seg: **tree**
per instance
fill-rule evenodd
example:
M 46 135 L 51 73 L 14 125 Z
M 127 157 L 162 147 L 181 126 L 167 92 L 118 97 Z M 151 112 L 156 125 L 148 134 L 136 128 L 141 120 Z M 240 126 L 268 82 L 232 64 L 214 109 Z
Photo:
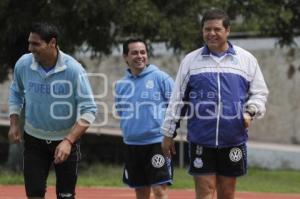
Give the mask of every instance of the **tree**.
M 244 24 L 247 26 L 254 23 L 257 25 L 255 31 L 259 31 L 261 35 L 268 36 L 272 36 L 279 37 L 279 42 L 280 46 L 288 46 L 295 45 L 294 41 L 294 37 L 300 34 L 300 1 L 296 0 L 271 0 L 267 1 L 261 0 L 228 0 L 226 6 L 228 11 L 234 11 L 238 14 L 242 15 L 245 19 Z M 252 31 L 251 30 L 248 26 L 248 30 Z
M 232 30 L 240 32 L 255 32 L 265 36 L 276 36 L 280 37 L 280 45 L 292 45 L 294 37 L 300 33 L 300 1 L 296 0 L 216 0 L 118 0 L 38 0 L 40 1 L 30 0 L 25 1 L 19 0 L 2 0 L 0 3 L 0 18 L 2 25 L 0 28 L 1 35 L 0 42 L 0 64 L 1 68 L 0 75 L 0 82 L 5 80 L 9 71 L 20 56 L 27 51 L 27 45 L 28 29 L 33 22 L 41 21 L 53 23 L 58 26 L 61 31 L 60 45 L 65 52 L 72 53 L 83 45 L 87 47 L 86 50 L 92 51 L 92 56 L 97 56 L 110 53 L 112 47 L 127 37 L 135 35 L 150 41 L 163 41 L 176 52 L 193 50 L 199 46 L 202 42 L 200 31 L 200 25 L 201 15 L 204 11 L 213 7 L 225 9 L 232 20 Z
M 0 82 L 4 80 L 7 76 L 9 69 L 12 68 L 18 58 L 27 51 L 27 40 L 29 27 L 35 22 L 47 22 L 52 23 L 58 26 L 61 33 L 61 38 L 59 39 L 59 43 L 65 51 L 71 53 L 73 52 L 84 43 L 94 54 L 101 53 L 108 54 L 114 42 L 114 36 L 111 32 L 111 14 L 116 12 L 115 11 L 111 1 L 106 1 L 88 0 L 84 1 L 78 0 L 38 0 L 40 1 L 30 0 L 25 1 L 19 0 L 3 0 L 0 4 L 0 20 L 2 21 L 2 25 L 0 28 L 1 35 L 0 42 L 1 47 L 0 52 L 0 63 L 1 67 L 0 78 Z

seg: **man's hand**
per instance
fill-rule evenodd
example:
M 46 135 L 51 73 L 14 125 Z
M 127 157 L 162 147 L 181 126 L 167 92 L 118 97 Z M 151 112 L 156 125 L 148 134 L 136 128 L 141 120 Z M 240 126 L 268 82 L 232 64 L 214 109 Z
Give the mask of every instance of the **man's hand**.
M 20 143 L 21 141 L 21 137 L 22 133 L 21 132 L 21 128 L 18 126 L 11 126 L 9 130 L 8 136 L 10 143 Z
M 175 146 L 173 138 L 165 136 L 164 137 L 162 143 L 162 150 L 165 156 L 171 159 L 171 156 L 176 154 Z
M 78 122 L 77 121 L 66 138 L 59 143 L 59 144 L 56 148 L 54 156 L 54 163 L 56 164 L 64 162 L 69 156 L 71 152 L 72 146 L 72 144 L 82 136 L 86 131 L 90 124 L 89 122 L 83 119 L 80 119 Z
M 58 145 L 56 148 L 54 156 L 54 163 L 57 164 L 64 162 L 69 156 L 71 152 L 72 147 L 71 143 L 67 140 L 62 140 Z
M 252 118 L 249 113 L 245 113 L 247 112 L 243 113 L 244 120 L 244 124 L 246 128 L 249 128 L 252 120 Z

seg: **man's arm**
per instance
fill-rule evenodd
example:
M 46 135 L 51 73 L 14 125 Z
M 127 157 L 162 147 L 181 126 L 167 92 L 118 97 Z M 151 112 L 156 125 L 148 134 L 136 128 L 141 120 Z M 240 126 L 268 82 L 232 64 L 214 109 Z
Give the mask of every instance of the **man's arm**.
M 10 115 L 10 127 L 8 135 L 9 141 L 12 143 L 20 143 L 21 141 L 21 137 L 22 133 L 21 131 L 19 119 L 19 115 L 15 114 L 11 114 L 13 115 Z
M 55 164 L 61 163 L 67 159 L 71 152 L 72 146 L 86 131 L 90 125 L 94 122 L 97 109 L 94 99 L 91 87 L 87 77 L 88 77 L 83 68 L 82 67 L 78 74 L 78 82 L 74 83 L 79 87 L 75 87 L 75 97 L 78 105 L 77 109 L 79 114 L 79 118 L 69 133 L 61 142 L 56 148 L 54 159 Z
M 72 147 L 75 143 L 76 141 L 80 139 L 80 138 L 86 131 L 90 125 L 90 123 L 82 119 L 79 120 L 79 121 L 75 123 L 75 124 L 68 135 L 66 136 L 56 148 L 54 158 L 54 163 L 56 164 L 61 163 L 66 160 L 69 156 L 71 152 Z
M 249 98 L 246 104 L 244 117 L 245 117 L 251 120 L 257 118 L 262 118 L 266 110 L 265 105 L 267 101 L 267 97 L 269 92 L 264 79 L 263 75 L 257 62 L 255 58 L 253 63 L 256 68 L 254 74 L 252 81 L 250 82 L 249 93 Z
M 21 141 L 21 136 L 22 134 L 20 124 L 20 117 L 21 113 L 24 103 L 24 88 L 23 83 L 21 78 L 21 74 L 24 67 L 21 63 L 22 63 L 22 58 L 20 58 L 17 62 L 15 66 L 12 84 L 11 83 L 10 89 L 8 103 L 9 107 L 10 123 L 10 127 L 8 135 L 9 141 L 12 143 L 20 143 Z
M 178 71 L 175 82 L 171 97 L 169 103 L 163 124 L 161 128 L 164 135 L 164 138 L 162 144 L 162 148 L 163 152 L 167 157 L 171 157 L 171 155 L 176 153 L 173 138 L 174 138 L 176 134 L 176 130 L 179 126 L 179 122 L 181 118 L 184 105 L 183 99 L 184 99 L 187 89 L 187 84 L 189 80 L 188 66 L 186 64 L 187 61 L 184 59 L 181 64 Z

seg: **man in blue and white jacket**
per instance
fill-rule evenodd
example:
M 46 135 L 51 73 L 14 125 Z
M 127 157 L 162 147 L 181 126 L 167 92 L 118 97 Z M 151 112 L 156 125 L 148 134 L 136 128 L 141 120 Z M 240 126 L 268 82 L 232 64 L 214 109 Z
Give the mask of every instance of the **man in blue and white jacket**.
M 30 53 L 22 56 L 15 65 L 14 76 L 10 91 L 9 100 L 10 122 L 9 138 L 12 143 L 17 143 L 21 141 L 22 134 L 19 123 L 19 116 L 22 109 L 25 108 L 24 145 L 24 175 L 26 192 L 27 198 L 44 198 L 46 187 L 46 182 L 50 166 L 53 161 L 57 179 L 57 198 L 71 199 L 75 198 L 75 189 L 77 177 L 78 162 L 80 158 L 80 150 L 78 141 L 95 118 L 97 108 L 93 98 L 92 91 L 85 71 L 81 65 L 75 59 L 59 50 L 57 45 L 58 33 L 56 27 L 48 24 L 39 23 L 34 25 L 31 29 L 28 40 Z
M 124 183 L 135 189 L 137 199 L 150 199 L 151 187 L 156 199 L 167 199 L 167 184 L 172 183 L 172 175 L 170 161 L 163 156 L 161 145 L 163 135 L 161 131 L 161 125 L 163 121 L 166 109 L 173 86 L 173 80 L 169 75 L 161 71 L 154 65 L 148 65 L 148 52 L 146 43 L 140 39 L 130 39 L 123 43 L 123 56 L 128 66 L 125 77 L 117 82 L 115 90 L 116 98 L 115 96 L 116 109 L 120 119 L 120 126 L 123 133 L 123 140 L 126 145 L 125 156 L 125 165 L 123 179 Z
M 189 173 L 194 176 L 196 193 L 197 199 L 213 198 L 216 189 L 220 199 L 233 199 L 235 190 L 236 177 L 246 174 L 246 143 L 248 138 L 247 131 L 252 119 L 259 118 L 263 116 L 265 112 L 265 104 L 267 100 L 268 90 L 257 61 L 254 56 L 245 50 L 228 42 L 227 38 L 230 32 L 229 18 L 225 12 L 221 10 L 209 10 L 203 15 L 202 24 L 203 39 L 205 42 L 205 46 L 186 55 L 182 61 L 177 75 L 174 88 L 167 111 L 165 120 L 162 127 L 165 137 L 162 145 L 164 153 L 168 156 L 174 151 L 173 135 L 181 116 L 186 114 L 188 133 L 187 138 L 190 145 L 190 162 Z

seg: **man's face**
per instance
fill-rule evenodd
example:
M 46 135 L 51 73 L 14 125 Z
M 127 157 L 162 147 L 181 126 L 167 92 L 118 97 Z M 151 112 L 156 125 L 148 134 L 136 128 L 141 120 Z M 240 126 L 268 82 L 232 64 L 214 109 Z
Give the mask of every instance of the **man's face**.
M 30 33 L 28 40 L 29 46 L 28 45 L 28 50 L 32 53 L 37 62 L 41 63 L 41 64 L 45 62 L 49 57 L 50 53 L 51 55 L 53 44 L 55 47 L 55 43 L 54 45 L 52 40 L 48 43 L 46 41 L 42 40 L 40 36 L 38 34 L 34 33 Z M 51 39 L 53 40 L 55 39 Z
M 203 32 L 203 39 L 207 45 L 210 50 L 214 52 L 222 52 L 226 50 L 227 46 L 227 38 L 230 32 L 230 28 L 228 26 L 227 30 L 223 25 L 223 23 L 221 19 L 217 19 L 215 20 L 209 20 L 205 22 L 204 23 L 202 30 Z
M 146 46 L 141 42 L 136 42 L 134 43 L 130 43 L 128 46 L 128 50 L 129 48 L 128 54 L 123 55 L 124 58 L 129 67 L 129 68 L 134 75 L 139 74 L 145 67 L 148 61 Z

